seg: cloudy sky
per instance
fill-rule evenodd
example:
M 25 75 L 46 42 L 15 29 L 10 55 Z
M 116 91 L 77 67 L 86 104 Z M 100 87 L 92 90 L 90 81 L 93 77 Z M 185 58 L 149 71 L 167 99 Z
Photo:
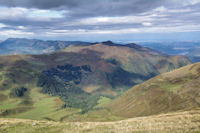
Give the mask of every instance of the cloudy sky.
M 10 37 L 31 38 L 58 40 L 72 40 L 95 41 L 107 40 L 122 41 L 134 41 L 163 40 L 177 40 L 192 41 L 200 40 L 200 0 L 0 0 L 0 39 L 2 40 Z

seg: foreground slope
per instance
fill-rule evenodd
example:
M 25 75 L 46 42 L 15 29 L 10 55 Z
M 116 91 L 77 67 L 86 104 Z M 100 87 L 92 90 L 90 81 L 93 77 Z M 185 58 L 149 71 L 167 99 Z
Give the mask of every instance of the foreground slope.
M 110 106 L 110 108 L 116 115 L 126 117 L 132 117 L 149 115 L 174 111 L 181 110 L 189 110 L 194 109 L 200 107 L 200 62 L 195 64 L 189 65 L 173 71 L 166 73 L 162 74 L 134 87 L 122 96 L 114 101 Z
M 173 133 L 171 132 L 178 133 L 198 133 L 200 130 L 200 111 L 198 110 L 191 110 L 193 111 L 189 111 L 172 113 L 158 115 L 145 117 L 141 117 L 124 120 L 120 121 L 112 122 L 70 122 L 66 123 L 64 122 L 40 121 L 31 120 L 13 119 L 6 119 L 0 118 L 0 132 L 15 133 L 33 133 L 37 132 L 44 133 L 48 132 L 49 133 L 56 133 L 54 132 L 61 133 L 103 133 L 101 132 L 110 133 L 131 133 L 135 132 L 144 133 L 148 132 L 155 133 Z
M 105 103 L 109 103 L 109 101 L 131 87 L 161 73 L 175 69 L 185 65 L 190 64 L 190 62 L 187 58 L 180 56 L 169 56 L 161 54 L 160 53 L 147 48 L 141 47 L 135 44 L 130 44 L 123 46 L 115 44 L 111 42 L 105 42 L 84 46 L 72 46 L 62 50 L 50 54 L 36 55 L 19 55 L 1 56 L 0 59 L 0 110 L 0 117 L 32 118 L 39 119 L 68 120 L 72 113 L 75 115 L 83 114 L 89 111 L 98 111 L 105 108 Z M 105 111 L 98 116 L 103 116 L 104 113 L 109 114 Z M 112 120 L 117 118 L 113 118 L 111 113 L 109 116 Z M 43 108 L 49 108 L 45 112 Z

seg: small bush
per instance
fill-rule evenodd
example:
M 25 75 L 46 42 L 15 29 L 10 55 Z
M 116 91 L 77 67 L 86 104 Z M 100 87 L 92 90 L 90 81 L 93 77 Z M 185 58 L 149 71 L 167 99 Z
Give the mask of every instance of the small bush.
M 26 93 L 28 89 L 24 87 L 19 87 L 21 88 L 16 88 L 11 91 L 10 95 L 14 97 L 23 97 L 25 93 L 25 91 Z

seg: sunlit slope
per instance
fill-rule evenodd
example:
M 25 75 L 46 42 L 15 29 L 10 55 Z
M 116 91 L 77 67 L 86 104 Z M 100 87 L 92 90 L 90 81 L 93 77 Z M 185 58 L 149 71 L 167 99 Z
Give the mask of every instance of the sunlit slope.
M 200 104 L 200 63 L 196 63 L 198 64 L 189 65 L 173 71 L 166 73 L 162 74 L 134 87 L 127 92 L 119 98 L 114 101 L 110 106 L 110 108 L 116 115 L 126 117 L 130 117 L 143 116 L 161 113 L 164 113 L 172 111 L 185 110 L 189 110 L 199 108 Z

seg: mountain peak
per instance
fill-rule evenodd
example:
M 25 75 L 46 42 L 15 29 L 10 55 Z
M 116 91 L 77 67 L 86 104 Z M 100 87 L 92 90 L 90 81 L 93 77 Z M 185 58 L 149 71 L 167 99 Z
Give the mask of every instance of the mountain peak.
M 101 43 L 103 43 L 103 44 L 111 46 L 116 45 L 118 45 L 113 42 L 109 40 Z
M 110 40 L 106 41 L 101 43 L 113 44 L 115 44 Z
M 134 43 L 130 43 L 128 44 L 124 45 L 131 48 L 140 49 L 143 47 Z

